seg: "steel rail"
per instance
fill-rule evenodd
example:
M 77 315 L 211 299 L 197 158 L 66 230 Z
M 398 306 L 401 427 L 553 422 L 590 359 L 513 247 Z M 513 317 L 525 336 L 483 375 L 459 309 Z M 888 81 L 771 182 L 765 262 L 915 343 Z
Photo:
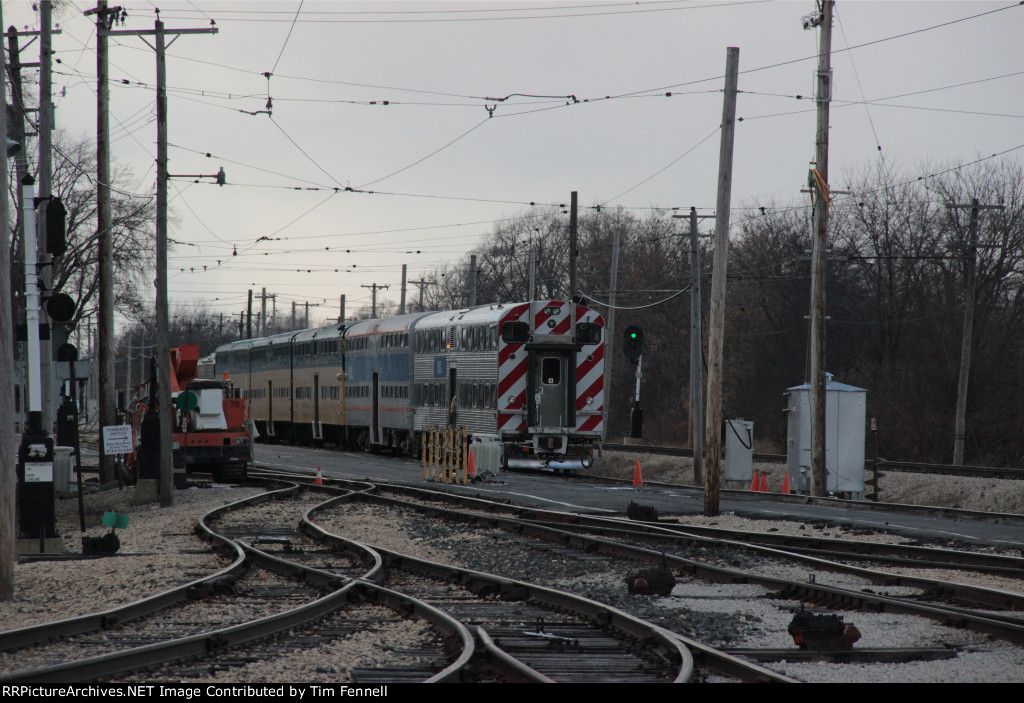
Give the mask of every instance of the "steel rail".
M 491 657 L 490 665 L 502 674 L 512 682 L 537 683 L 558 683 L 553 679 L 546 676 L 513 656 L 499 646 L 482 626 L 477 626 L 476 633 L 485 650 Z
M 996 478 L 1020 480 L 1024 479 L 1024 468 L 1014 467 L 964 466 L 893 460 L 879 458 L 877 468 L 883 470 L 902 472 L 951 475 L 980 478 Z M 626 453 L 641 453 L 670 456 L 693 457 L 693 450 L 688 448 L 668 447 L 649 445 L 639 445 L 604 443 L 602 449 Z M 752 459 L 759 462 L 783 464 L 787 462 L 787 454 L 753 453 Z M 874 466 L 874 460 L 866 460 L 864 469 L 871 470 Z
M 0 679 L 25 683 L 78 682 L 108 677 L 172 661 L 203 657 L 211 652 L 220 651 L 265 638 L 321 618 L 347 604 L 354 597 L 363 600 L 372 599 L 404 615 L 415 614 L 428 620 L 446 634 L 448 648 L 456 641 L 461 650 L 453 663 L 426 681 L 445 681 L 457 676 L 473 654 L 473 637 L 462 624 L 427 604 L 372 584 L 310 567 L 299 567 L 305 581 L 336 587 L 328 595 L 296 608 L 252 621 L 213 631 L 34 670 L 13 673 Z M 242 500 L 209 512 L 199 522 L 211 539 L 225 540 L 243 553 L 246 562 L 255 561 L 272 570 L 295 574 L 295 569 L 280 559 L 247 545 L 238 545 L 211 529 L 206 520 L 225 514 L 225 508 L 237 509 L 294 493 L 294 488 L 288 488 Z M 382 565 L 381 555 L 375 554 L 371 561 L 374 566 L 366 573 L 376 576 Z M 360 551 L 373 551 L 364 545 L 352 542 L 349 546 Z
M 674 633 L 605 604 L 572 594 L 518 580 L 437 563 L 377 547 L 389 565 L 399 568 L 414 570 L 433 577 L 456 582 L 480 594 L 489 594 L 512 600 L 520 600 L 551 609 L 572 613 L 634 638 L 642 643 L 644 651 L 655 655 L 679 670 L 673 682 L 684 683 L 691 679 L 693 671 L 693 656 Z
M 236 544 L 206 529 L 202 517 L 196 527 L 197 535 L 214 545 L 214 551 L 227 555 L 232 560 L 229 565 L 207 576 L 127 604 L 102 611 L 31 626 L 0 632 L 0 651 L 26 647 L 55 639 L 109 629 L 123 623 L 135 620 L 188 601 L 205 597 L 211 593 L 227 588 L 243 574 L 246 568 L 244 551 Z
M 632 635 L 650 640 L 650 628 L 660 636 L 669 636 L 682 648 L 691 661 L 696 651 L 707 666 L 746 681 L 770 681 L 789 682 L 793 680 L 753 663 L 733 657 L 681 635 L 586 598 L 502 577 L 495 577 L 471 570 L 443 565 L 403 555 L 378 547 L 373 547 L 386 556 L 392 555 L 399 565 L 414 564 L 429 574 L 442 578 L 455 579 L 471 590 L 523 601 L 530 592 L 533 600 L 578 612 L 576 603 L 584 604 L 591 617 L 608 618 L 600 614 L 607 611 L 615 614 L 610 621 Z M 515 532 L 565 542 L 572 542 L 575 536 L 560 530 L 540 527 L 510 518 L 498 518 L 467 514 L 459 514 L 460 519 L 467 517 L 491 526 L 498 525 Z M 441 514 L 454 512 L 445 509 L 411 503 L 370 493 L 340 496 L 337 502 L 360 501 L 396 506 Z M 649 561 L 659 561 L 661 555 L 650 550 L 624 548 L 619 555 Z M 616 543 L 602 541 L 603 553 L 615 552 Z M 325 503 L 324 508 L 334 507 Z
M 796 560 L 825 570 L 856 575 L 880 585 L 917 587 L 953 599 L 959 599 L 985 606 L 1024 611 L 1024 595 L 1003 590 L 878 571 L 836 562 L 781 545 L 750 543 L 735 531 L 719 530 L 727 537 L 707 536 L 714 528 L 693 528 L 667 523 L 648 523 L 543 509 L 508 505 L 473 497 L 416 487 L 381 483 L 378 490 L 410 496 L 425 496 L 432 500 L 471 507 L 481 510 L 511 514 L 518 519 L 544 526 L 553 524 L 571 525 L 576 529 L 610 530 L 622 535 L 634 535 L 639 531 L 650 539 L 657 539 L 675 544 L 694 540 L 753 551 L 770 556 Z M 1020 566 L 1024 561 L 1013 557 L 1004 557 L 1004 563 Z M 773 536 L 767 534 L 765 542 L 770 542 Z
M 783 592 L 800 594 L 802 598 L 822 600 L 831 592 L 833 602 L 857 603 L 857 608 L 919 615 L 945 622 L 955 622 L 958 626 L 1017 642 L 1024 642 L 1024 625 L 1017 623 L 1017 618 L 972 614 L 956 608 L 909 603 L 896 599 L 813 583 L 807 584 L 779 578 L 766 577 L 737 570 L 714 566 L 661 551 L 627 545 L 598 537 L 588 537 L 526 521 L 494 516 L 480 516 L 469 513 L 459 513 L 460 519 L 479 520 L 482 525 L 499 526 L 514 532 L 555 540 L 586 551 L 597 551 L 675 567 L 685 572 L 707 580 L 729 583 L 754 583 Z M 971 589 L 997 597 L 1009 597 L 1015 601 L 1022 595 L 1000 591 L 907 577 L 891 574 L 891 578 L 906 585 L 918 585 L 926 583 L 956 590 Z M 843 569 L 854 573 L 866 570 L 773 549 L 785 558 L 795 558 L 819 564 L 823 570 Z M 405 503 L 404 507 L 428 513 L 457 513 L 440 507 Z M 392 501 L 396 504 L 405 502 L 371 494 L 361 494 L 352 498 L 383 503 Z M 760 550 L 771 550 L 766 547 L 756 547 Z

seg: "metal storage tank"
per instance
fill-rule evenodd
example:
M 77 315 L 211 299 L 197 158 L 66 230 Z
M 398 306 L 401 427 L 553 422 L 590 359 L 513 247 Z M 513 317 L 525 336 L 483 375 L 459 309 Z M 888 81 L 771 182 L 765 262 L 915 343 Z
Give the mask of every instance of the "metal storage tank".
M 866 390 L 837 382 L 828 374 L 826 378 L 825 438 L 826 490 L 834 494 L 862 494 L 864 490 L 865 439 L 866 431 Z M 788 417 L 787 444 L 787 469 L 794 492 L 810 494 L 811 472 L 810 384 L 788 388 L 786 395 L 787 401 L 785 411 Z

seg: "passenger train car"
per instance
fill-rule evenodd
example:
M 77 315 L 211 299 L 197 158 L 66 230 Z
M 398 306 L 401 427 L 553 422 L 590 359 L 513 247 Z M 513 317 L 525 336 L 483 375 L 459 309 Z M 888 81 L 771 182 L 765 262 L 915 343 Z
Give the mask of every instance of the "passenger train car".
M 568 469 L 589 466 L 604 429 L 604 319 L 593 310 L 562 301 L 550 300 L 515 304 L 492 304 L 454 311 L 415 313 L 384 319 L 371 319 L 232 343 L 218 347 L 215 356 L 217 374 L 228 373 L 234 386 L 250 399 L 251 416 L 263 441 L 323 442 L 329 441 L 359 449 L 386 448 L 415 456 L 424 430 L 451 424 L 465 426 L 471 435 L 490 435 L 503 443 L 506 466 L 549 466 Z

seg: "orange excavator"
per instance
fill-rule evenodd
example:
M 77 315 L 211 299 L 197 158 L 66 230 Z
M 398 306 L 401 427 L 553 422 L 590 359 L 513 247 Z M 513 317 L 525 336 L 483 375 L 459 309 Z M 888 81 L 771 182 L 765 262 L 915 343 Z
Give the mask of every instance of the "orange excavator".
M 172 419 L 173 463 L 179 476 L 180 467 L 184 467 L 186 474 L 197 472 L 210 472 L 217 481 L 245 481 L 252 461 L 252 447 L 247 399 L 236 397 L 235 389 L 226 374 L 223 380 L 198 378 L 199 345 L 184 344 L 170 350 L 170 366 L 171 396 L 174 413 Z M 131 410 L 133 436 L 142 440 L 148 407 L 155 401 L 155 381 L 151 380 L 137 387 L 138 399 Z M 136 452 L 128 457 L 129 468 L 134 468 L 136 475 L 140 475 L 140 448 L 137 444 Z

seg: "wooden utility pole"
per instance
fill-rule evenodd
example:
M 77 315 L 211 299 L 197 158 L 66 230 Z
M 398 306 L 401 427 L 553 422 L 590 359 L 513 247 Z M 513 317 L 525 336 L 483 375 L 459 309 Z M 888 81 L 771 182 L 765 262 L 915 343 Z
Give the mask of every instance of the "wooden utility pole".
M 963 325 L 955 423 L 955 439 L 953 459 L 953 466 L 963 466 L 966 429 L 966 408 L 973 341 L 973 328 L 975 303 L 978 238 L 978 218 L 980 209 L 1003 209 L 1002 205 L 981 205 L 975 197 L 969 205 L 947 204 L 948 209 L 971 208 L 968 242 L 962 245 L 965 257 L 965 308 Z
M 469 271 L 468 270 L 469 280 L 468 307 L 475 307 L 477 303 L 477 256 L 473 253 L 470 258 Z
M 407 311 L 406 307 L 407 291 L 407 264 L 402 264 L 402 273 L 401 286 L 400 299 L 399 314 L 404 315 Z
M 110 31 L 104 27 L 98 32 L 100 36 L 137 36 L 145 40 L 145 36 L 153 36 L 155 40 L 156 65 L 157 84 L 157 165 L 156 272 L 156 304 L 157 348 L 160 419 L 160 503 L 163 508 L 174 505 L 171 419 L 173 412 L 170 396 L 170 355 L 168 342 L 169 311 L 167 285 L 167 244 L 168 234 L 167 211 L 167 183 L 168 177 L 167 160 L 167 112 L 165 38 L 166 34 L 175 35 L 174 42 L 181 34 L 214 34 L 218 32 L 217 28 L 165 30 L 163 22 L 157 18 L 154 30 L 132 30 Z
M 812 495 L 823 496 L 827 493 L 827 475 L 825 438 L 826 392 L 826 277 L 827 231 L 829 198 L 828 179 L 828 157 L 830 86 L 831 73 L 830 62 L 832 13 L 833 0 L 822 0 L 821 15 L 811 21 L 819 23 L 820 35 L 819 59 L 817 77 L 817 97 L 816 164 L 810 175 L 810 187 L 814 204 L 814 235 L 812 243 L 810 338 L 810 392 L 809 396 L 811 457 Z
M 419 312 L 424 312 L 424 307 L 423 296 L 425 287 L 429 285 L 435 285 L 435 283 L 424 279 L 421 279 L 416 281 L 410 281 L 413 285 L 417 285 L 419 289 L 419 300 L 418 304 L 419 308 Z
M 703 436 L 704 424 L 703 401 L 703 324 L 701 282 L 701 270 L 698 225 L 698 218 L 714 216 L 698 216 L 696 208 L 691 207 L 689 216 L 690 224 L 691 271 L 690 328 L 691 341 L 690 352 L 690 414 L 692 445 L 694 457 L 693 474 L 693 484 L 699 486 L 704 484 L 704 451 Z
M 602 431 L 602 441 L 606 440 L 607 434 L 609 408 L 611 407 L 612 395 L 613 368 L 615 333 L 615 319 L 617 299 L 617 282 L 619 266 L 618 264 L 621 232 L 620 228 L 616 223 L 613 232 L 612 255 L 610 281 L 609 308 L 606 322 L 605 347 L 605 378 L 604 405 L 605 420 Z
M 722 370 L 727 262 L 729 238 L 733 150 L 738 72 L 739 48 L 729 46 L 727 54 L 718 186 L 709 325 L 709 337 L 706 426 L 705 437 L 705 487 L 704 516 L 719 515 L 719 486 L 721 478 L 721 419 Z
M 16 492 L 16 446 L 13 383 L 0 383 L 0 601 L 10 601 L 14 599 L 14 568 L 17 561 L 16 544 L 15 498 Z M 13 359 L 9 352 L 13 347 L 13 328 L 11 314 L 11 281 L 10 228 L 0 226 L 0 351 L 0 378 L 14 379 Z M 8 167 L 6 151 L 7 136 L 6 81 L 0 80 L 0 139 L 5 152 L 0 160 L 0 183 L 8 184 Z M 0 222 L 8 223 L 8 189 L 4 186 L 0 191 Z M 6 57 L 0 49 L 0 77 L 6 75 Z M 0 5 L 0 26 L 2 26 L 2 5 Z
M 577 258 L 578 254 L 577 250 L 578 228 L 578 194 L 576 190 L 571 192 L 570 212 L 569 235 L 569 299 L 571 300 L 576 295 L 577 289 Z
M 85 14 L 96 14 L 97 36 L 97 240 L 99 302 L 97 314 L 99 331 L 98 370 L 100 391 L 99 400 L 99 423 L 101 427 L 115 424 L 114 359 L 114 316 L 112 214 L 110 186 L 109 87 L 108 33 L 120 11 L 120 7 L 109 8 L 107 0 L 98 0 L 97 7 Z M 100 452 L 100 483 L 114 480 L 113 458 Z
M 345 309 L 346 305 L 346 295 L 342 294 L 339 301 L 340 305 L 339 314 L 339 324 L 345 323 L 346 313 Z
M 248 289 L 248 301 L 246 317 L 246 339 L 252 339 L 252 313 L 253 293 L 252 289 Z
M 267 288 L 263 287 L 259 296 L 261 300 L 260 325 L 259 329 L 261 336 L 267 336 L 267 323 L 266 302 L 268 297 L 273 297 L 265 292 Z
M 377 297 L 377 289 L 388 289 L 389 285 L 379 285 L 375 283 L 367 285 L 362 285 L 363 288 L 372 288 L 371 318 L 377 318 L 377 313 L 376 303 Z

